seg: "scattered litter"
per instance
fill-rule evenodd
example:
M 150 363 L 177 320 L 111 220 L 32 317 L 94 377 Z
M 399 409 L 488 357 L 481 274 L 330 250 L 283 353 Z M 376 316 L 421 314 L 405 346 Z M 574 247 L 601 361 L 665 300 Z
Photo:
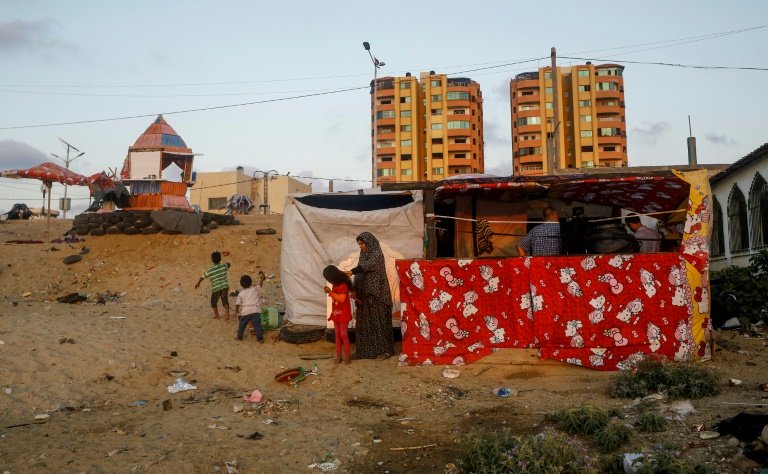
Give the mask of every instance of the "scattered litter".
M 32 295 L 32 292 L 26 291 L 27 292 L 23 292 L 22 296 L 26 298 L 27 297 L 28 297 Z
M 108 452 L 108 457 L 111 457 L 118 454 L 128 451 L 128 449 L 126 448 L 121 448 L 123 449 L 118 449 L 112 450 Z
M 278 424 L 275 420 L 271 419 L 266 419 L 261 422 L 267 425 L 276 425 Z
M 110 319 L 127 319 L 127 317 L 123 316 L 111 316 Z
M 499 388 L 494 388 L 492 391 L 493 394 L 499 397 L 505 398 L 511 396 L 516 396 L 517 394 L 517 390 L 504 387 L 497 387 Z
M 34 417 L 34 420 L 46 420 L 50 418 L 50 415 L 48 414 L 39 414 Z
M 742 383 L 742 381 L 738 379 L 732 379 L 734 378 L 730 379 L 729 380 L 729 385 L 732 386 L 740 386 Z
M 705 440 L 715 439 L 719 437 L 720 437 L 720 433 L 716 431 L 703 431 L 699 433 L 699 438 Z
M 225 466 L 227 471 L 227 474 L 235 474 L 239 473 L 238 467 L 238 464 L 236 460 L 232 460 L 234 461 L 229 461 L 225 462 Z
M 12 393 L 12 388 L 8 387 L 6 387 L 5 390 L 4 390 L 7 395 L 11 395 Z
M 373 443 L 380 443 L 383 441 L 380 438 L 376 437 L 373 438 Z
M 460 373 L 459 371 L 454 369 L 447 368 L 442 371 L 442 373 L 443 377 L 452 379 L 457 378 L 459 377 Z
M 763 383 L 758 385 L 758 389 L 761 390 L 768 392 L 768 383 Z
M 188 374 L 188 371 L 184 370 L 172 370 L 168 372 L 168 374 L 174 377 L 182 377 Z
M 241 368 L 238 366 L 226 365 L 225 364 L 224 369 L 231 370 L 235 372 L 237 372 L 241 371 Z
M 135 406 L 145 406 L 147 402 L 144 400 L 137 400 L 130 405 Z
M 644 467 L 642 461 L 646 456 L 645 454 L 641 453 L 625 453 L 623 456 L 623 464 L 624 472 L 628 474 L 635 473 L 639 472 Z
M 680 400 L 673 402 L 670 406 L 670 410 L 677 413 L 677 419 L 682 420 L 691 413 L 695 411 L 695 410 L 692 404 L 689 400 Z
M 171 351 L 170 354 L 171 357 L 177 357 L 178 355 L 177 351 Z
M 162 404 L 163 408 L 164 411 L 168 411 L 172 409 L 173 405 L 172 404 L 172 400 L 170 399 L 165 399 Z
M 259 432 L 255 432 L 251 434 L 246 436 L 247 435 L 242 435 L 238 434 L 237 437 L 245 439 L 256 440 L 262 439 L 264 437 Z
M 227 427 L 215 424 L 211 424 L 213 425 L 208 425 L 208 428 L 211 429 L 215 429 L 228 430 L 229 428 Z
M 233 406 L 233 412 L 236 413 L 242 412 L 244 409 L 244 405 L 240 404 L 238 404 Z
M 186 382 L 181 378 L 177 378 L 174 384 L 167 387 L 169 393 L 176 393 L 178 392 L 197 389 L 196 386 Z
M 98 304 L 105 304 L 115 302 L 128 293 L 124 292 L 119 292 L 121 293 L 107 291 L 106 292 L 97 294 L 95 301 Z
M 300 353 L 299 358 L 303 360 L 313 360 L 330 359 L 334 357 L 334 355 L 332 354 L 301 354 Z
M 82 256 L 77 254 L 73 254 L 63 258 L 63 263 L 67 265 L 70 265 L 81 261 L 83 257 Z
M 433 444 L 422 445 L 418 446 L 400 447 L 392 447 L 388 449 L 391 451 L 401 451 L 416 450 L 430 448 L 437 447 L 437 444 L 433 443 Z
M 69 293 L 69 294 L 56 298 L 56 301 L 60 303 L 71 304 L 79 304 L 82 302 L 88 301 L 87 295 L 83 295 L 76 293 Z
M 248 402 L 253 403 L 259 403 L 262 399 L 263 395 L 262 394 L 258 389 L 254 389 L 250 396 L 244 396 L 242 400 Z
M 75 343 L 74 339 L 70 338 L 60 338 L 59 341 L 60 344 L 66 344 L 64 343 L 73 344 Z

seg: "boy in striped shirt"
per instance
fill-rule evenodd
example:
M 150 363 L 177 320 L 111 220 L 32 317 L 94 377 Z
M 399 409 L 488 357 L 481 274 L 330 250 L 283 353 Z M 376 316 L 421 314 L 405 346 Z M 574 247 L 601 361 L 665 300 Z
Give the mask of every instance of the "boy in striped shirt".
M 202 281 L 207 278 L 210 278 L 212 287 L 211 300 L 211 306 L 214 312 L 214 317 L 211 319 L 220 319 L 217 303 L 220 298 L 226 312 L 224 316 L 224 320 L 229 320 L 230 316 L 228 298 L 228 270 L 231 263 L 221 263 L 221 255 L 219 251 L 211 253 L 211 258 L 214 265 L 204 272 L 196 284 L 194 289 L 198 289 Z

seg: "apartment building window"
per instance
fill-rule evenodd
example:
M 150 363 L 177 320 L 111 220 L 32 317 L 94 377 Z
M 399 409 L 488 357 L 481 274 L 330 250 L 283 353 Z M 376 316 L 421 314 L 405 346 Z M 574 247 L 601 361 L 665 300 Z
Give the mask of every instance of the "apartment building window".
M 381 111 L 377 111 L 376 115 L 377 119 L 384 119 L 395 118 L 395 111 L 391 110 L 385 110 Z
M 616 147 L 614 146 L 605 146 L 604 148 L 603 146 L 603 151 L 606 152 L 614 152 L 616 151 Z
M 404 176 L 411 176 L 412 174 L 412 169 L 402 169 L 401 171 L 401 175 Z
M 579 103 L 579 107 L 591 107 L 591 100 L 580 100 Z
M 541 118 L 539 117 L 522 117 L 517 119 L 517 125 L 522 126 L 529 125 L 533 125 L 540 124 L 541 122 Z
M 467 142 L 467 138 L 455 138 L 454 141 L 455 144 L 466 144 Z
M 434 160 L 443 159 L 443 153 L 441 152 L 437 152 L 439 153 L 433 153 L 432 155 L 432 159 Z
M 520 166 L 520 169 L 524 171 L 542 170 L 544 165 L 540 164 L 532 163 L 534 164 L 524 164 Z
M 412 131 L 412 125 L 401 125 L 400 127 L 400 131 L 403 132 L 408 132 Z
M 522 147 L 524 148 L 520 148 L 518 152 L 518 156 L 539 155 L 543 154 L 542 153 L 542 147 Z
M 447 95 L 447 100 L 469 100 L 470 96 L 469 92 L 448 92 Z
M 379 161 L 384 162 L 391 162 L 393 161 L 393 157 L 391 156 L 381 156 L 383 157 L 379 157 Z
M 441 85 L 441 81 L 439 80 L 431 80 L 430 83 L 431 87 L 440 87 Z
M 553 92 L 553 88 L 551 87 L 546 87 L 545 90 L 545 94 L 552 94 Z
M 379 127 L 378 132 L 380 134 L 394 133 L 394 128 L 388 127 Z
M 377 174 L 379 177 L 390 176 L 394 176 L 395 172 L 395 170 L 394 169 L 384 168 L 378 168 L 377 170 Z
M 412 140 L 410 139 L 406 139 L 408 140 L 401 140 L 401 142 L 400 144 L 402 148 L 410 148 L 412 145 Z
M 584 130 L 580 131 L 580 136 L 583 138 L 589 138 L 593 136 L 593 134 L 591 130 Z
M 443 124 L 441 123 L 432 123 L 431 126 L 431 130 L 442 130 L 443 128 Z
M 412 116 L 411 110 L 403 110 L 401 111 L 400 112 L 400 117 L 403 118 L 407 118 Z M 393 115 L 394 117 L 394 113 L 393 111 Z
M 409 96 L 404 96 L 400 97 L 400 103 L 403 104 L 407 103 L 411 103 L 411 97 Z
M 442 100 L 442 95 L 440 94 L 433 94 L 435 95 L 431 95 L 430 100 L 433 102 L 441 102 Z
M 384 148 L 393 147 L 394 145 L 394 143 L 390 141 L 378 141 L 376 145 L 378 149 L 379 148 Z
M 597 69 L 596 71 L 596 75 L 599 76 L 621 76 L 622 74 L 620 69 L 618 68 L 606 68 L 604 69 Z
M 547 79 L 551 79 L 552 75 L 551 72 L 545 72 L 544 74 L 544 78 Z
M 581 148 L 581 152 L 584 153 L 591 152 L 589 153 L 593 152 L 593 146 L 582 146 Z
M 545 107 L 547 110 L 551 110 L 553 106 L 553 103 L 551 102 L 547 102 L 545 103 Z
M 534 95 L 534 91 L 530 90 L 523 90 L 525 91 L 521 91 L 520 94 L 522 96 L 530 96 Z M 450 97 L 449 100 L 451 100 Z M 450 96 L 450 93 L 449 94 Z
M 621 129 L 617 128 L 600 128 L 599 131 L 599 136 L 604 137 L 614 137 L 621 136 Z
M 602 101 L 597 104 L 600 106 L 606 106 L 613 107 L 618 106 L 618 102 L 614 100 L 605 100 L 607 101 Z
M 592 116 L 590 115 L 581 115 L 580 118 L 581 121 L 584 122 L 591 122 L 592 120 Z
M 432 168 L 432 173 L 435 175 L 441 175 L 445 172 L 444 171 L 443 167 L 434 167 L 436 168 Z
M 470 128 L 470 122 L 468 121 L 449 121 L 448 124 L 448 129 L 466 129 Z
M 612 82 L 599 82 L 595 84 L 598 91 L 614 91 L 619 89 L 617 88 L 619 88 L 617 84 Z
M 211 210 L 217 210 L 225 206 L 227 202 L 227 197 L 216 197 L 212 198 L 208 198 L 208 209 Z
M 523 141 L 534 140 L 539 139 L 539 136 L 537 135 L 522 135 L 521 140 Z
M 455 155 L 454 153 L 454 158 L 458 159 L 462 159 L 466 158 L 466 153 L 456 153 Z
M 442 109 L 440 108 L 434 108 L 436 109 L 431 109 L 431 115 L 434 116 L 438 116 L 442 115 Z
M 537 110 L 539 109 L 539 105 L 537 104 L 527 104 L 525 105 L 520 105 L 518 110 L 523 111 Z
M 380 105 L 391 105 L 392 103 L 392 98 L 390 97 L 391 98 L 380 99 L 379 104 Z
M 589 77 L 589 70 L 584 69 L 580 69 L 578 72 L 578 77 Z
M 451 109 L 453 110 L 449 110 L 450 115 L 451 114 L 458 115 L 463 115 L 467 114 L 467 111 L 464 109 Z
M 412 159 L 412 155 L 410 154 L 402 154 L 400 158 L 402 162 L 403 161 L 411 161 Z
M 432 138 L 431 143 L 433 145 L 442 145 L 443 143 L 443 139 L 441 138 Z
M 591 91 L 591 86 L 589 85 L 579 85 L 578 87 L 578 91 L 581 92 L 587 92 Z
M 407 82 L 400 82 L 400 86 L 399 84 L 400 89 L 409 89 L 410 87 L 410 81 L 405 81 Z

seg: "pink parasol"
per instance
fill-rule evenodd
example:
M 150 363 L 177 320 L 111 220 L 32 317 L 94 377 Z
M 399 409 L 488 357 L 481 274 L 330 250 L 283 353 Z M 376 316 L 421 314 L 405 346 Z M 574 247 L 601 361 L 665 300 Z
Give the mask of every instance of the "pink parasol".
M 18 177 L 23 178 L 38 179 L 47 183 L 56 182 L 67 185 L 78 185 L 83 184 L 86 178 L 82 175 L 71 171 L 61 166 L 51 162 L 46 162 L 39 165 L 23 170 L 16 170 L 12 172 Z

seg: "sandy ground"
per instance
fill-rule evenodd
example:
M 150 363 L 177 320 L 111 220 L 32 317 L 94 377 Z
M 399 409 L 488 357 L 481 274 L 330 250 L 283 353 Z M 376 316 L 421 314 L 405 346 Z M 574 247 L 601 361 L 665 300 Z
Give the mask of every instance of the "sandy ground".
M 335 462 L 335 472 L 370 473 L 442 473 L 450 463 L 457 464 L 457 440 L 474 429 L 497 430 L 506 427 L 522 434 L 537 433 L 544 425 L 544 414 L 588 402 L 622 409 L 629 401 L 606 396 L 610 374 L 537 359 L 532 351 L 502 351 L 474 364 L 457 368 L 461 376 L 452 380 L 441 375 L 444 367 L 401 367 L 395 357 L 385 361 L 359 361 L 339 366 L 331 359 L 303 360 L 300 355 L 331 355 L 335 346 L 326 341 L 297 345 L 268 338 L 266 344 L 234 341 L 235 323 L 210 320 L 208 281 L 195 291 L 194 284 L 215 250 L 230 253 L 232 283 L 242 273 L 275 275 L 264 284 L 268 302 L 284 309 L 279 277 L 281 216 L 248 216 L 240 226 L 223 227 L 201 236 L 168 235 L 87 237 L 85 242 L 72 244 L 4 244 L 0 266 L 0 462 L 1 472 L 227 472 L 226 462 L 235 462 L 238 472 L 320 472 L 320 463 Z M 712 465 L 719 472 L 748 472 L 739 459 L 740 444 L 728 436 L 702 442 L 694 428 L 741 412 L 768 413 L 768 392 L 757 391 L 757 383 L 768 382 L 766 339 L 732 332 L 718 334 L 727 346 L 709 363 L 723 376 L 723 392 L 717 397 L 691 401 L 696 410 L 658 436 L 637 434 L 620 452 L 633 452 L 668 438 L 680 444 L 686 457 Z M 0 222 L 0 242 L 45 238 L 45 223 L 38 221 Z M 274 375 L 286 368 L 316 364 L 319 373 L 293 386 L 274 381 Z M 112 303 L 59 304 L 55 299 L 74 291 L 92 298 L 103 292 L 126 293 Z M 171 394 L 167 389 L 179 375 L 197 389 Z M 257 388 L 265 395 L 261 404 L 243 403 L 242 396 Z M 517 397 L 498 398 L 491 389 L 502 386 L 519 390 Z M 51 236 L 58 236 L 70 227 L 72 221 L 53 221 Z M 61 260 L 88 247 L 80 262 L 67 266 Z M 256 235 L 256 229 L 277 228 L 277 235 Z M 743 386 L 728 387 L 728 378 L 742 379 Z

